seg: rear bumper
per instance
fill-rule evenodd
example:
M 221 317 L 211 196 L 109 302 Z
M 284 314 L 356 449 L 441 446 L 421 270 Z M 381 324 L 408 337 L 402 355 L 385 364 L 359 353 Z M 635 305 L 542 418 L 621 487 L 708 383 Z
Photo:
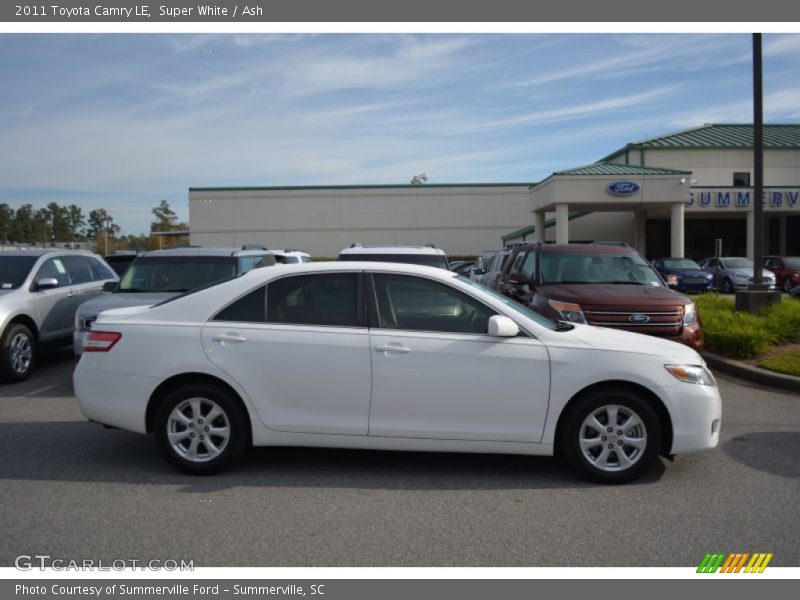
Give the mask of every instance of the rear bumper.
M 86 335 L 86 332 L 73 331 L 73 347 L 74 353 L 76 357 L 80 357 L 83 352 L 83 342 Z

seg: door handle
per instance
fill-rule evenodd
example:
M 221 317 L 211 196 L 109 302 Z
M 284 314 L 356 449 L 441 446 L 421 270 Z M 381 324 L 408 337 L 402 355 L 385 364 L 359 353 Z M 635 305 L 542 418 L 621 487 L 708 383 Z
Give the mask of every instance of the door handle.
M 68 297 L 73 297 L 77 295 L 77 293 L 74 289 L 70 289 L 68 292 Z
M 248 341 L 246 338 L 234 333 L 227 333 L 211 337 L 214 340 L 223 343 L 227 342 L 236 343 L 240 343 Z
M 377 346 L 373 349 L 377 352 L 382 352 L 386 353 L 391 352 L 403 353 L 407 353 L 412 350 L 408 347 L 397 344 L 389 344 L 385 345 Z

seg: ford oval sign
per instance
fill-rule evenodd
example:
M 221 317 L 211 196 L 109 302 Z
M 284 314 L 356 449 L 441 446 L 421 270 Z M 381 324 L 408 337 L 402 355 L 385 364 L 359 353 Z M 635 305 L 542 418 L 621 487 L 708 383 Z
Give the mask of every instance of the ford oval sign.
M 643 324 L 648 323 L 650 319 L 648 315 L 642 314 L 633 314 L 628 317 L 629 322 L 633 324 Z
M 606 189 L 610 194 L 618 196 L 627 196 L 635 194 L 641 189 L 639 184 L 629 181 L 617 181 L 609 184 Z

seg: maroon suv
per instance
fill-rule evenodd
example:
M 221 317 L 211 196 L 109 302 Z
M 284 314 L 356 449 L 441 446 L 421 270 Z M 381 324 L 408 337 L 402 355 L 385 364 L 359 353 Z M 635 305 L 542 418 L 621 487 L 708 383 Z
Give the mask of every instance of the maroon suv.
M 608 327 L 652 335 L 682 343 L 700 351 L 703 346 L 703 331 L 694 303 L 687 297 L 670 289 L 652 266 L 633 249 L 622 245 L 582 244 L 543 244 L 535 242 L 514 245 L 512 254 L 499 278 L 499 291 L 552 319 Z

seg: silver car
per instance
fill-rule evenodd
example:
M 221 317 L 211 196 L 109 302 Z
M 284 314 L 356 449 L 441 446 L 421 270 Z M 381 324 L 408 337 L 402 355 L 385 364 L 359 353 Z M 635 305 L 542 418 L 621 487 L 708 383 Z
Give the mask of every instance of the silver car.
M 117 282 L 117 276 L 100 256 L 83 251 L 47 249 L 0 252 L 0 370 L 0 377 L 5 381 L 21 381 L 28 377 L 35 363 L 38 351 L 44 345 L 68 344 L 72 339 L 73 320 L 79 305 L 101 293 L 105 282 Z
M 73 346 L 76 356 L 81 356 L 83 340 L 100 312 L 111 309 L 153 305 L 179 295 L 191 289 L 244 273 L 252 269 L 276 264 L 276 257 L 272 250 L 256 250 L 248 248 L 208 248 L 188 247 L 151 251 L 138 256 L 109 294 L 104 294 L 80 305 L 77 312 L 73 312 L 74 322 Z
M 722 293 L 730 294 L 739 289 L 746 289 L 754 280 L 754 264 L 751 259 L 744 257 L 721 257 L 719 261 L 718 279 L 715 283 Z M 716 273 L 715 257 L 711 257 L 700 261 L 699 265 L 701 269 L 712 274 Z M 770 289 L 775 289 L 776 281 L 775 275 L 765 268 L 762 273 L 762 282 L 769 284 Z

